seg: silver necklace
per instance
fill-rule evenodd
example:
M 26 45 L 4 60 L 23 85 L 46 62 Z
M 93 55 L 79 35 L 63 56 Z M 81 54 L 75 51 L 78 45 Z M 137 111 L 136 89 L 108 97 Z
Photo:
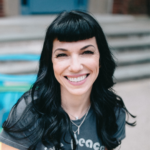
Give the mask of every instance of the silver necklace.
M 73 116 L 72 114 L 68 113 L 68 114 L 77 120 L 80 118 L 77 116 Z M 61 107 L 65 110 L 62 106 L 61 104 Z
M 76 119 L 77 120 L 80 118 L 78 116 L 74 116 L 70 114 L 70 115 Z
M 74 135 L 76 135 L 77 131 L 79 136 L 80 132 L 80 128 L 81 126 L 84 122 L 86 118 L 88 113 L 91 106 L 92 105 L 90 105 L 81 123 L 80 124 L 80 125 L 75 124 L 72 120 L 70 120 L 72 123 L 73 124 L 77 127 L 77 130 L 72 132 L 74 132 Z

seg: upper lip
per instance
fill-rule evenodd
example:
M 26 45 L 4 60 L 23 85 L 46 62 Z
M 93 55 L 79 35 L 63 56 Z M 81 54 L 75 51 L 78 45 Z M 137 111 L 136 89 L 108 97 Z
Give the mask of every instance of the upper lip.
M 85 73 L 83 74 L 70 75 L 66 75 L 65 77 L 75 77 L 73 78 L 83 76 L 85 75 L 88 75 L 90 73 Z

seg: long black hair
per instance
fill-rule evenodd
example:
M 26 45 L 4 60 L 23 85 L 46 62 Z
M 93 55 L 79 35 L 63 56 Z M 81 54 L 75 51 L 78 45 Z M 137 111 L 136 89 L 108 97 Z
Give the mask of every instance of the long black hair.
M 82 40 L 94 37 L 96 38 L 96 40 L 100 54 L 100 69 L 99 74 L 95 82 L 94 82 L 90 97 L 92 107 L 96 116 L 97 133 L 103 144 L 110 150 L 118 146 L 121 142 L 116 139 L 112 137 L 117 131 L 118 128 L 116 123 L 115 108 L 122 109 L 129 115 L 134 116 L 129 113 L 124 104 L 122 98 L 115 94 L 112 88 L 114 84 L 113 75 L 116 65 L 113 58 L 102 29 L 96 20 L 92 16 L 87 13 L 79 11 L 71 11 L 69 12 L 64 12 L 58 15 L 58 16 L 50 25 L 47 30 L 44 42 L 43 48 L 40 59 L 39 69 L 36 81 L 30 91 L 27 92 L 24 97 L 31 98 L 31 103 L 26 100 L 27 106 L 20 118 L 16 122 L 12 124 L 13 119 L 15 116 L 17 107 L 19 104 L 19 100 L 12 110 L 7 120 L 3 125 L 4 130 L 11 132 L 18 132 L 16 133 L 25 132 L 30 129 L 30 134 L 26 134 L 26 138 L 30 139 L 31 138 L 33 142 L 29 149 L 30 150 L 34 150 L 40 140 L 46 146 L 53 144 L 56 150 L 61 149 L 60 143 L 62 136 L 65 141 L 65 133 L 69 132 L 70 136 L 73 140 L 73 150 L 77 149 L 76 148 L 76 143 L 71 129 L 71 125 L 69 117 L 65 111 L 61 108 L 60 86 L 54 75 L 53 67 L 51 59 L 52 57 L 52 52 L 53 42 L 56 38 L 60 41 L 65 41 L 69 42 Z M 27 119 L 28 119 L 28 124 L 27 124 L 19 130 L 15 128 L 19 123 Z M 34 129 L 32 129 L 36 121 L 38 119 L 38 126 Z M 130 125 L 134 127 L 135 123 L 131 123 L 125 122 Z M 28 118 L 30 112 L 30 120 Z

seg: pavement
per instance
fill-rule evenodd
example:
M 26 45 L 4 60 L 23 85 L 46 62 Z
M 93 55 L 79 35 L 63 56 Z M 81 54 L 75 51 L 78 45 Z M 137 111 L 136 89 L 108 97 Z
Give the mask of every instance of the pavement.
M 150 137 L 150 78 L 146 78 L 148 79 L 138 80 L 132 81 L 119 83 L 114 86 L 114 88 L 118 95 L 120 95 L 123 99 L 126 106 L 130 113 L 137 116 L 137 117 L 135 120 L 130 118 L 129 121 L 132 122 L 136 120 L 137 121 L 137 125 L 135 127 L 131 127 L 127 125 L 126 126 L 126 137 L 122 142 L 120 150 L 150 150 L 150 141 L 149 143 Z M 119 146 L 118 148 L 115 150 L 119 150 Z

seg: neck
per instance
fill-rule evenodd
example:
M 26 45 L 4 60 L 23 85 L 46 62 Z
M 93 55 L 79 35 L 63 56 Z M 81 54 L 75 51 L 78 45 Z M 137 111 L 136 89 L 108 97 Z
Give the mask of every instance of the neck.
M 61 89 L 61 103 L 62 107 L 66 112 L 69 115 L 70 119 L 75 120 L 75 117 L 78 117 L 79 119 L 83 117 L 81 116 L 84 116 L 90 106 L 90 93 L 89 91 L 87 95 L 87 93 L 82 95 L 73 95 L 66 91 L 67 90 Z

